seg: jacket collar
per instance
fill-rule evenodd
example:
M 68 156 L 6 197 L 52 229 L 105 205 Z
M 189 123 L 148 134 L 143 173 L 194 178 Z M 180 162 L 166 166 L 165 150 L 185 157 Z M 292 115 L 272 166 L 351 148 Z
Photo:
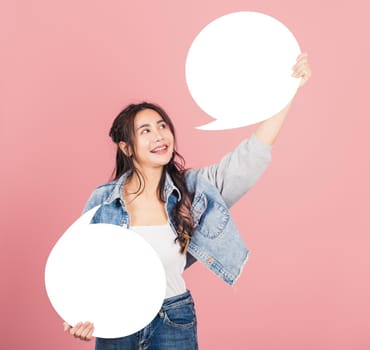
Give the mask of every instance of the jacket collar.
M 118 179 L 112 182 L 114 186 L 113 190 L 104 203 L 109 204 L 111 203 L 115 200 L 119 199 L 123 202 L 122 190 L 125 183 L 127 179 L 131 172 L 126 172 Z M 174 191 L 178 193 L 178 197 L 177 201 L 181 200 L 181 193 L 179 189 L 175 186 L 172 179 L 168 173 L 169 172 L 166 172 L 166 176 L 164 188 L 164 198 L 165 198 L 167 202 L 169 197 Z

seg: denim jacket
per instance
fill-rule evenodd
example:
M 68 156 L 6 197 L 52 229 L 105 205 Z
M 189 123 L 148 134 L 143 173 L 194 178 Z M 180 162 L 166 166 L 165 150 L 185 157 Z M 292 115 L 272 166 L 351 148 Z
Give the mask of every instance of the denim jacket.
M 233 151 L 224 156 L 219 163 L 203 168 L 186 171 L 186 183 L 189 191 L 194 194 L 191 211 L 195 227 L 192 238 L 188 247 L 186 268 L 198 260 L 206 266 L 226 283 L 233 285 L 241 273 L 249 252 L 228 210 L 247 190 L 251 188 L 264 171 L 271 160 L 271 146 L 264 143 L 253 134 L 250 138 L 245 140 Z M 84 208 L 84 213 L 100 204 L 90 223 L 106 223 L 129 227 L 129 216 L 124 204 L 122 193 L 122 189 L 128 174 L 124 173 L 118 180 L 100 186 L 95 189 Z M 171 217 L 172 209 L 181 196 L 180 192 L 175 186 L 170 176 L 167 173 L 164 189 L 164 195 L 167 213 L 172 228 L 176 231 L 175 219 Z

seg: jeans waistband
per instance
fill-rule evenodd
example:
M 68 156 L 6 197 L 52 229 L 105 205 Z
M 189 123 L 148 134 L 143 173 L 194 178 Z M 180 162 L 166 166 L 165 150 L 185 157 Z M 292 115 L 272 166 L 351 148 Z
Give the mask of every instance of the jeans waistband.
M 189 290 L 188 290 L 182 294 L 171 297 L 164 300 L 162 307 L 163 310 L 166 310 L 177 307 L 181 305 L 186 304 L 193 303 L 193 299 Z

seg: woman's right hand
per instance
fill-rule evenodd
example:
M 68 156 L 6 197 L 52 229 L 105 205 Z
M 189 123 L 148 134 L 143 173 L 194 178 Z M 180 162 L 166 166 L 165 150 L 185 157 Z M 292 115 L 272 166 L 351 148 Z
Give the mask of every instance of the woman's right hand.
M 79 340 L 89 341 L 92 339 L 92 335 L 94 330 L 94 324 L 90 322 L 86 322 L 84 323 L 80 322 L 78 323 L 73 327 L 68 324 L 68 323 L 64 322 L 64 331 L 75 337 L 81 339 Z

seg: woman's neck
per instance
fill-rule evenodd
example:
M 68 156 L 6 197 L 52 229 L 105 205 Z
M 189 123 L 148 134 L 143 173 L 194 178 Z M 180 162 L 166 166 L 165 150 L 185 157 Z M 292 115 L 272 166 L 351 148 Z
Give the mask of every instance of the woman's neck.
M 154 196 L 152 195 L 158 196 L 158 188 L 163 171 L 163 167 L 161 168 L 139 169 L 138 168 L 139 172 L 133 172 L 132 176 L 126 181 L 124 188 L 124 193 L 127 197 L 127 195 L 134 195 L 135 198 L 136 196 L 135 192 L 140 193 L 140 196 Z

